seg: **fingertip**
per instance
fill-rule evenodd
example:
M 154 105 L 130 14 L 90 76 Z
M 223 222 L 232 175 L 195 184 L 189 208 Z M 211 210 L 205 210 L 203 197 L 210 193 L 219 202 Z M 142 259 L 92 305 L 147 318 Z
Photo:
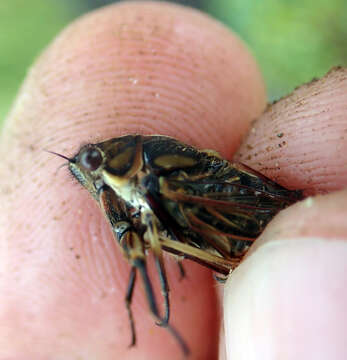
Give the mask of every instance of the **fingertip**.
M 306 195 L 343 189 L 347 180 L 346 137 L 347 127 L 346 123 L 347 99 L 347 68 L 337 67 L 332 69 L 322 78 L 300 86 L 292 93 L 269 106 L 261 117 L 257 120 L 238 151 L 237 159 L 288 188 L 305 190 Z
M 253 252 L 235 272 L 230 278 L 226 286 L 224 300 L 225 312 L 224 318 L 226 333 L 226 348 L 229 359 L 256 359 L 263 358 L 286 359 L 302 359 L 315 357 L 341 359 L 345 357 L 344 335 L 347 329 L 344 307 L 347 295 L 344 285 L 347 267 L 345 260 L 347 253 L 346 241 L 305 237 L 280 240 L 266 243 Z

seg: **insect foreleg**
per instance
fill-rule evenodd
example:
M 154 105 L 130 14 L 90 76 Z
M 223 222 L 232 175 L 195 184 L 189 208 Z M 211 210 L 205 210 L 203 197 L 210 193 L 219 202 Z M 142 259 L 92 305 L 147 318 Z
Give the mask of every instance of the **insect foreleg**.
M 147 299 L 149 304 L 150 310 L 152 314 L 155 318 L 157 322 L 161 323 L 164 321 L 160 317 L 157 307 L 154 294 L 152 285 L 148 275 L 146 264 L 144 259 L 138 258 L 132 263 L 139 271 L 141 275 L 143 282 Z M 187 345 L 181 336 L 174 327 L 168 324 L 167 323 L 166 328 L 175 338 L 181 347 L 182 351 L 186 356 L 190 353 L 189 349 Z
M 131 340 L 130 347 L 135 345 L 136 343 L 136 334 L 133 315 L 131 309 L 131 305 L 133 293 L 134 288 L 136 280 L 136 268 L 132 266 L 130 273 L 129 279 L 128 286 L 125 299 L 126 307 L 128 311 L 128 315 L 130 324 L 131 332 Z
M 163 260 L 162 251 L 157 227 L 154 219 L 151 213 L 145 213 L 143 216 L 143 220 L 147 227 L 147 231 L 146 233 L 149 239 L 150 245 L 153 252 L 158 273 L 161 287 L 161 292 L 164 298 L 164 315 L 160 322 L 157 322 L 157 325 L 162 326 L 167 326 L 169 321 L 170 313 L 169 288 L 165 268 Z
M 180 345 L 185 355 L 189 353 L 188 347 L 178 332 L 170 325 L 165 320 L 165 318 L 161 318 L 158 309 L 152 285 L 148 273 L 145 258 L 143 247 L 143 241 L 135 231 L 130 227 L 123 226 L 125 221 L 119 222 L 122 226 L 120 227 L 126 229 L 119 237 L 119 242 L 126 254 L 128 259 L 134 270 L 134 273 L 137 269 L 139 271 L 142 279 L 146 296 L 151 314 L 159 324 L 165 324 L 166 329 L 172 334 Z M 135 282 L 135 275 L 131 274 L 126 299 L 126 303 L 128 311 L 130 322 L 132 329 L 132 338 L 135 334 L 134 327 L 134 323 L 132 320 L 132 313 L 130 309 L 130 306 L 133 289 Z M 114 228 L 118 228 L 117 223 Z
M 163 261 L 162 256 L 157 257 L 159 256 L 154 255 L 155 257 L 155 261 L 159 277 L 161 289 L 162 294 L 164 298 L 164 316 L 160 322 L 156 322 L 157 325 L 162 326 L 167 326 L 169 321 L 170 313 L 169 291 L 168 283 L 167 280 L 166 273 Z
M 133 264 L 136 269 L 138 269 L 141 275 L 143 281 L 144 289 L 147 299 L 150 310 L 152 314 L 155 318 L 157 321 L 161 321 L 157 306 L 151 282 L 149 278 L 146 264 L 145 260 L 140 258 L 138 258 L 133 260 Z

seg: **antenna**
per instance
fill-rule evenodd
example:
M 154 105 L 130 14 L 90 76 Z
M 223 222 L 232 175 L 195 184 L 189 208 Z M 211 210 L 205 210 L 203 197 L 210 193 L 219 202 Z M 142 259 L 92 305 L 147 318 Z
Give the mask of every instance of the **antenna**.
M 70 162 L 74 162 L 72 158 L 68 158 L 68 157 L 59 153 L 54 152 L 49 150 L 44 149 L 44 151 L 52 154 L 62 158 Z

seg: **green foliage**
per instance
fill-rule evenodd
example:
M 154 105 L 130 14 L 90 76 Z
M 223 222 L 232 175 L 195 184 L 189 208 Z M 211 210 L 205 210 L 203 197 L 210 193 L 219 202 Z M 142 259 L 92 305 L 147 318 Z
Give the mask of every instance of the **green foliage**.
M 295 87 L 316 77 L 320 77 L 334 65 L 346 65 L 347 61 L 347 2 L 343 0 L 317 0 L 313 1 L 309 0 L 213 0 L 215 1 L 205 0 L 208 10 L 236 31 L 248 44 L 258 61 L 265 77 L 269 92 L 271 97 L 278 97 L 289 92 Z
M 289 92 L 295 87 L 315 77 L 320 77 L 334 65 L 347 65 L 347 0 L 341 0 L 290 0 L 199 0 L 205 2 L 205 10 L 220 19 L 228 25 L 244 39 L 257 59 L 265 77 L 271 99 L 277 98 Z M 41 51 L 67 23 L 87 9 L 93 2 L 84 0 L 0 0 L 0 125 L 8 111 L 28 68 Z
M 69 10 L 62 0 L 57 1 L 53 0 L 0 0 L 0 125 L 9 110 L 11 104 L 28 68 L 35 58 L 64 25 L 68 23 L 75 15 Z

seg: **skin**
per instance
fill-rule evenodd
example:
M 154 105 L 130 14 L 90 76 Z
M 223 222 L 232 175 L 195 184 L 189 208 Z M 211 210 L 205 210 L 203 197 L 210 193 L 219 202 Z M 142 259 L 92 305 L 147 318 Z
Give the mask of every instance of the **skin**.
M 32 67 L 3 128 L 0 141 L 0 203 L 0 265 L 0 358 L 5 359 L 176 359 L 181 356 L 177 344 L 165 330 L 156 326 L 149 314 L 140 283 L 135 291 L 133 308 L 138 336 L 138 346 L 129 350 L 130 334 L 126 311 L 123 304 L 129 269 L 114 242 L 108 225 L 88 193 L 69 177 L 66 168 L 56 171 L 63 160 L 42 151 L 48 149 L 71 156 L 85 143 L 99 141 L 127 133 L 166 134 L 202 148 L 215 149 L 228 159 L 233 157 L 290 188 L 304 190 L 307 195 L 323 194 L 297 204 L 280 213 L 256 242 L 248 257 L 230 277 L 225 287 L 223 307 L 210 272 L 197 264 L 186 262 L 187 279 L 180 281 L 176 264 L 168 257 L 166 261 L 172 300 L 172 323 L 188 342 L 192 352 L 191 359 L 261 359 L 346 358 L 345 336 L 347 329 L 345 305 L 347 301 L 346 279 L 347 191 L 343 190 L 347 179 L 347 118 L 347 70 L 334 68 L 324 79 L 302 87 L 267 111 L 254 123 L 265 107 L 266 98 L 263 81 L 255 62 L 245 46 L 235 35 L 215 21 L 193 10 L 161 3 L 128 3 L 105 8 L 81 18 L 64 30 Z M 219 335 L 221 311 L 224 315 L 225 337 Z M 150 260 L 151 276 L 156 279 L 153 265 Z

